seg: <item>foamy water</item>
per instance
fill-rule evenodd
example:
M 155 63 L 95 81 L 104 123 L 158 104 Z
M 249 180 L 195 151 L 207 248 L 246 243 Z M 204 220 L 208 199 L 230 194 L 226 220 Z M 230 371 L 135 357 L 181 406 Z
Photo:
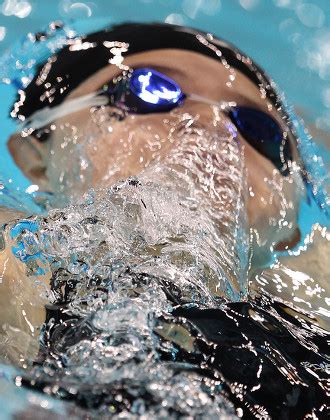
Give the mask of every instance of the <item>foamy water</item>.
M 62 304 L 61 310 L 70 321 L 57 325 L 54 318 L 49 319 L 41 339 L 41 351 L 46 359 L 41 367 L 35 368 L 30 375 L 48 383 L 49 390 L 56 390 L 59 384 L 72 394 L 83 394 L 86 386 L 103 391 L 102 386 L 112 390 L 101 405 L 100 414 L 111 397 L 116 400 L 126 392 L 134 402 L 121 413 L 142 414 L 152 418 L 156 416 L 170 416 L 172 411 L 187 415 L 230 416 L 235 412 L 223 394 L 214 392 L 189 364 L 171 360 L 177 344 L 189 352 L 195 351 L 189 331 L 176 324 L 172 311 L 177 306 L 205 308 L 216 308 L 229 301 L 241 300 L 247 293 L 247 260 L 248 236 L 244 222 L 244 181 L 242 156 L 234 128 L 229 124 L 227 128 L 209 130 L 197 126 L 191 116 L 185 114 L 175 128 L 181 144 L 162 162 L 151 166 L 138 177 L 120 183 L 108 190 L 90 191 L 82 204 L 51 211 L 47 218 L 34 220 L 39 229 L 25 229 L 17 235 L 15 246 L 23 245 L 17 256 L 26 262 L 30 273 L 38 276 L 49 269 L 52 274 L 52 290 L 43 290 L 52 304 Z M 163 352 L 167 355 L 168 361 L 161 360 Z

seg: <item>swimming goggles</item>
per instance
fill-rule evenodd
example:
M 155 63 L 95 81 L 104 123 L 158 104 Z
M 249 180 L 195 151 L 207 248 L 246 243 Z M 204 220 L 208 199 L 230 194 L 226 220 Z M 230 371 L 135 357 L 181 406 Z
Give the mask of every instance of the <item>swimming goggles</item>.
M 282 128 L 279 123 L 268 114 L 260 110 L 245 106 L 240 106 L 233 102 L 218 102 L 192 93 L 188 94 L 183 92 L 179 84 L 167 76 L 151 68 L 140 68 L 127 71 L 96 92 L 66 101 L 52 108 L 46 107 L 33 113 L 20 127 L 21 131 L 30 134 L 47 126 L 56 120 L 70 114 L 86 108 L 111 105 L 119 108 L 127 113 L 142 114 L 168 112 L 180 106 L 187 99 L 218 107 L 225 112 L 241 134 L 254 148 L 271 161 L 284 174 L 288 168 L 288 162 L 292 160 L 291 148 L 287 139 L 288 131 Z

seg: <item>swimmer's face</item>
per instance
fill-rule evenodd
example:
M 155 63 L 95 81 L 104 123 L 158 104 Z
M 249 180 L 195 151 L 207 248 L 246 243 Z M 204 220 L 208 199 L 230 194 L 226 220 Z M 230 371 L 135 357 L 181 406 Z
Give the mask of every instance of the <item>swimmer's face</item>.
M 170 112 L 142 114 L 128 114 L 122 119 L 115 108 L 108 108 L 104 110 L 87 108 L 54 121 L 52 134 L 44 144 L 34 139 L 24 145 L 13 137 L 9 143 L 9 147 L 16 161 L 33 182 L 37 183 L 46 190 L 58 191 L 64 184 L 68 194 L 81 193 L 90 187 L 107 187 L 119 180 L 133 175 L 137 175 L 157 162 L 164 160 L 178 145 L 180 141 L 173 133 L 173 128 L 179 119 L 185 114 L 193 118 L 201 126 L 214 128 L 214 133 L 228 133 L 228 126 L 232 125 L 228 116 L 220 110 L 202 102 L 186 100 L 181 106 Z M 238 71 L 233 72 L 218 61 L 195 52 L 171 49 L 132 54 L 125 58 L 123 64 L 133 69 L 146 67 L 155 69 L 175 80 L 185 93 L 192 93 L 214 101 L 226 101 L 261 110 L 283 125 L 281 119 L 276 110 L 249 79 Z M 238 131 L 236 141 L 240 142 L 243 151 L 249 191 L 247 199 L 247 214 L 250 227 L 257 230 L 261 243 L 272 235 L 272 231 L 284 214 L 289 227 L 276 238 L 277 242 L 292 236 L 295 230 L 296 213 L 298 204 L 297 187 L 291 176 L 284 177 L 276 169 L 273 163 L 252 147 L 247 140 Z M 87 79 L 71 92 L 66 101 L 97 91 L 106 83 L 123 72 L 119 67 L 109 64 Z

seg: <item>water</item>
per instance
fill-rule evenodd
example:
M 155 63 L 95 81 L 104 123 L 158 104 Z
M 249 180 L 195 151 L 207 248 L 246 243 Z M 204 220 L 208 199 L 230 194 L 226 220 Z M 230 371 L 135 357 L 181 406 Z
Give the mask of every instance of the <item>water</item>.
M 8 327 L 1 341 L 2 362 L 22 366 L 18 368 L 2 365 L 0 382 L 5 417 L 61 418 L 66 415 L 75 418 L 108 416 L 153 418 L 160 417 L 234 418 L 254 416 L 258 418 L 326 418 L 329 371 L 328 344 L 328 293 L 325 273 L 307 275 L 301 262 L 292 268 L 292 255 L 307 259 L 307 250 L 317 245 L 316 235 L 328 242 L 327 218 L 314 200 L 303 204 L 300 214 L 303 239 L 293 251 L 274 254 L 273 264 L 246 275 L 250 261 L 247 226 L 244 218 L 246 195 L 242 154 L 233 126 L 217 129 L 216 114 L 210 127 L 199 126 L 192 115 L 177 116 L 174 112 L 172 132 L 179 135 L 181 145 L 164 160 L 147 169 L 137 177 L 118 183 L 110 189 L 90 191 L 79 201 L 63 208 L 44 211 L 35 205 L 36 193 L 26 194 L 19 174 L 7 167 L 5 174 L 12 173 L 13 182 L 3 175 L 3 203 L 40 214 L 7 225 L 0 242 L 0 247 L 10 247 L 16 256 L 17 272 L 15 279 L 17 302 L 24 297 L 24 279 L 19 276 L 20 262 L 24 261 L 28 277 L 33 284 L 31 302 L 42 307 L 47 299 L 47 318 L 39 346 L 29 339 L 22 326 Z M 167 13 L 167 20 L 216 16 L 222 2 L 211 2 L 201 8 L 201 3 L 184 1 L 179 13 Z M 63 1 L 58 10 L 78 18 L 95 12 L 94 5 Z M 318 167 L 317 179 L 319 187 L 327 182 L 327 174 L 313 162 L 311 149 L 306 146 L 311 169 Z M 21 61 L 28 60 L 23 76 L 29 78 L 31 54 L 20 50 Z M 37 321 L 27 326 L 37 338 L 41 333 Z M 323 25 L 321 15 L 314 11 L 314 18 L 307 25 Z M 102 109 L 95 117 L 102 120 L 102 128 L 106 130 L 114 122 L 102 119 Z M 258 3 L 240 1 L 239 8 L 252 10 Z M 26 4 L 7 13 L 30 14 Z M 117 13 L 133 13 L 131 9 L 117 4 Z M 46 197 L 45 208 L 54 206 L 54 197 Z M 17 63 L 14 59 L 10 70 L 16 77 Z M 223 153 L 212 154 L 215 144 L 219 153 L 219 137 Z M 325 201 L 320 188 L 319 202 Z M 41 57 L 46 51 L 35 50 Z M 198 26 L 207 25 L 201 18 Z M 21 186 L 18 192 L 11 184 Z M 320 244 L 319 252 L 327 253 Z M 247 19 L 254 19 L 250 11 Z
M 213 131 L 201 127 L 188 115 L 182 115 L 173 128 L 172 135 L 179 130 L 180 147 L 159 164 L 147 170 L 139 177 L 117 185 L 109 191 L 89 192 L 83 205 L 50 211 L 48 218 L 19 222 L 4 236 L 18 258 L 26 263 L 29 275 L 42 276 L 45 272 L 45 260 L 50 264 L 52 289 L 43 290 L 53 304 L 62 304 L 63 322 L 58 325 L 54 323 L 54 307 L 49 305 L 48 322 L 38 357 L 43 366 L 23 375 L 23 381 L 48 389 L 51 394 L 68 396 L 76 394 L 81 404 L 90 408 L 98 407 L 98 416 L 109 411 L 154 416 L 169 416 L 173 413 L 232 417 L 234 409 L 221 393 L 213 392 L 214 382 L 201 379 L 192 363 L 177 360 L 175 344 L 190 352 L 194 352 L 193 339 L 172 313 L 177 307 L 219 308 L 225 300 L 235 301 L 247 297 L 247 262 L 248 236 L 241 223 L 244 203 L 242 195 L 243 185 L 243 162 L 232 126 L 213 135 L 214 124 L 209 124 Z M 195 154 L 193 166 L 189 156 Z M 223 151 L 219 155 L 219 139 Z
M 236 414 L 248 417 L 248 411 L 259 417 L 301 418 L 308 413 L 324 419 L 327 387 L 327 332 L 314 324 L 311 314 L 296 311 L 270 297 L 256 296 L 247 302 L 232 303 L 231 277 L 217 274 L 221 286 L 214 291 L 210 282 L 215 276 L 211 271 L 210 257 L 217 258 L 211 245 L 209 251 L 204 229 L 193 230 L 189 208 L 178 210 L 178 204 L 184 199 L 177 190 L 171 191 L 172 205 L 169 209 L 167 194 L 163 186 L 132 178 L 100 196 L 96 193 L 87 196 L 84 203 L 62 210 L 52 210 L 47 220 L 36 218 L 23 231 L 19 221 L 9 235 L 14 238 L 13 247 L 25 242 L 25 252 L 20 258 L 29 258 L 28 269 L 39 275 L 45 259 L 49 260 L 53 274 L 52 289 L 43 290 L 56 305 L 48 304 L 48 318 L 35 367 L 30 365 L 14 379 L 19 387 L 36 389 L 65 401 L 75 401 L 76 405 L 64 408 L 71 415 L 140 415 L 146 418 L 184 416 L 233 418 Z M 222 257 L 216 267 L 226 266 L 222 261 L 232 240 L 229 236 L 218 250 Z M 155 207 L 164 205 L 175 214 L 177 220 L 174 226 L 172 216 L 155 211 Z M 228 286 L 225 300 L 216 298 L 224 283 Z M 208 231 L 212 235 L 209 214 L 200 218 L 209 224 Z M 161 218 L 155 219 L 147 210 L 151 208 Z

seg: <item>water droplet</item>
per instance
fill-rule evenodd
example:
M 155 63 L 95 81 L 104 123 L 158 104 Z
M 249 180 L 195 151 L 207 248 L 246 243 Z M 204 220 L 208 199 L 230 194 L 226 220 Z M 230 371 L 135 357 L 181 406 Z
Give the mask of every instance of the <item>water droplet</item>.
M 2 14 L 6 16 L 9 16 L 15 14 L 16 4 L 17 6 L 17 1 L 15 0 L 5 0 L 3 4 L 2 5 Z
M 322 9 L 318 6 L 314 4 L 310 3 L 304 3 L 299 5 L 298 5 L 296 9 L 296 13 L 301 22 L 306 26 L 312 28 L 320 28 L 323 26 L 325 19 L 325 15 Z
M 247 10 L 251 10 L 258 6 L 259 2 L 259 0 L 240 0 L 240 4 L 243 8 Z
M 324 89 L 323 93 L 322 91 L 322 96 L 324 105 L 328 108 L 330 108 L 330 88 L 326 88 L 328 89 Z
M 91 7 L 84 3 L 80 2 L 75 2 L 77 3 L 73 3 L 70 7 L 70 15 L 76 18 L 81 18 L 88 17 L 92 16 L 92 11 Z
M 29 194 L 31 194 L 38 191 L 39 190 L 39 186 L 37 185 L 30 185 L 30 186 L 26 188 L 25 192 Z
M 171 24 L 181 25 L 185 24 L 185 22 L 184 17 L 180 14 L 176 13 L 172 13 L 165 18 L 165 22 Z
M 15 15 L 20 18 L 24 18 L 28 16 L 31 12 L 32 11 L 32 7 L 30 3 L 26 1 L 22 1 L 18 3 L 17 3 Z
M 27 1 L 7 0 L 5 0 L 3 4 L 2 5 L 2 12 L 5 16 L 9 16 L 14 15 L 20 18 L 24 18 L 28 16 L 31 12 L 32 8 L 31 4 Z
M 6 28 L 2 26 L 0 26 L 0 41 L 1 41 L 5 38 L 6 34 Z

